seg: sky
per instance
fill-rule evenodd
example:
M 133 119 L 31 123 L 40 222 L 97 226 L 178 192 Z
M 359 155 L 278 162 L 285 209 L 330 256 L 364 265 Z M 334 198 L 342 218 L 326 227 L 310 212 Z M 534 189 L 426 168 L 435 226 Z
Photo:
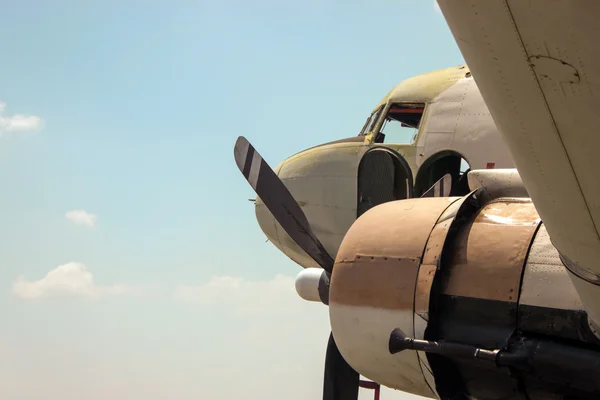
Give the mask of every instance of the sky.
M 65 0 L 5 2 L 0 18 L 0 199 L 0 309 L 4 317 L 0 337 L 0 399 L 139 399 L 321 399 L 323 365 L 330 327 L 325 305 L 305 302 L 295 293 L 294 280 L 301 268 L 267 242 L 257 223 L 250 198 L 255 196 L 233 161 L 233 146 L 239 134 L 247 137 L 271 165 L 315 144 L 357 135 L 373 107 L 395 84 L 413 75 L 463 63 L 463 59 L 435 2 L 419 0 L 374 1 L 311 0 L 293 3 L 228 0 L 218 1 Z M 382 400 L 417 398 L 387 389 Z M 361 399 L 373 398 L 371 392 L 361 390 Z

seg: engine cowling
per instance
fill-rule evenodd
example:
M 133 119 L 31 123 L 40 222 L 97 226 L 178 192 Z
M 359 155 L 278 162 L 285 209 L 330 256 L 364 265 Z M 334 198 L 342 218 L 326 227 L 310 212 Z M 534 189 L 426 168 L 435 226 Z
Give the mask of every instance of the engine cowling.
M 329 309 L 332 331 L 341 353 L 351 366 L 364 376 L 387 386 L 426 397 L 435 397 L 433 375 L 424 373 L 429 367 L 426 359 L 412 351 L 394 355 L 389 354 L 388 345 L 390 333 L 397 326 L 410 336 L 422 336 L 422 326 L 415 327 L 415 295 L 426 244 L 441 215 L 461 198 L 444 198 L 412 199 L 386 203 L 371 209 L 357 220 L 346 234 L 336 258 L 330 285 Z M 423 270 L 432 271 L 424 265 Z M 432 266 L 436 260 L 430 259 Z M 418 301 L 422 307 L 422 299 Z
M 412 338 L 468 344 L 484 349 L 503 349 L 515 340 L 524 340 L 528 337 L 552 337 L 569 348 L 572 342 L 600 346 L 587 321 L 587 315 L 531 200 L 527 198 L 499 198 L 482 205 L 476 191 L 462 198 L 412 199 L 386 203 L 369 210 L 352 225 L 341 244 L 330 281 L 329 306 L 332 331 L 340 352 L 349 364 L 363 376 L 389 387 L 426 397 L 451 396 L 461 392 L 479 398 L 507 398 L 525 389 L 533 399 L 542 393 L 572 393 L 574 382 L 587 382 L 568 369 L 546 370 L 552 380 L 522 372 L 519 385 L 509 370 L 492 364 L 481 365 L 475 360 L 464 360 L 411 350 L 392 355 L 389 350 L 390 333 L 397 327 Z

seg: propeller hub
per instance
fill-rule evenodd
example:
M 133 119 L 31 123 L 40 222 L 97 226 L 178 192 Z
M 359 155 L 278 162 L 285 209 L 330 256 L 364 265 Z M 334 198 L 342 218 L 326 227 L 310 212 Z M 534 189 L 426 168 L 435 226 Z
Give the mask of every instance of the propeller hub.
M 321 302 L 327 306 L 329 303 L 329 287 L 330 277 L 329 273 L 320 268 L 308 268 L 301 271 L 297 277 L 295 283 L 295 287 L 298 295 L 306 301 Z

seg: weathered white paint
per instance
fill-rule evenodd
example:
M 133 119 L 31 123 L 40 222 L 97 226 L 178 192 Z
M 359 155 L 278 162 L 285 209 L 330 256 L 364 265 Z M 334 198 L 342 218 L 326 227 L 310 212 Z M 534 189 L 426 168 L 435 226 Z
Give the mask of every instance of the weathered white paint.
M 485 200 L 488 201 L 502 197 L 529 197 L 525 187 L 516 168 L 510 169 L 483 169 L 471 170 L 467 176 L 469 188 L 473 190 L 480 188 L 485 189 Z
M 394 310 L 344 305 L 335 303 L 331 303 L 329 308 L 332 331 L 337 345 L 342 355 L 351 366 L 362 375 L 383 385 L 410 393 L 426 397 L 435 398 L 435 394 L 430 389 L 424 376 L 416 352 L 411 350 L 406 350 L 394 355 L 389 352 L 389 338 L 393 329 L 400 328 L 409 336 L 413 337 L 413 310 Z
M 520 304 L 534 306 L 570 310 L 581 310 L 583 306 L 565 268 L 560 259 L 558 252 L 551 242 L 546 228 L 543 223 L 538 230 L 534 239 L 526 261 L 519 301 Z
M 432 156 L 446 150 L 451 150 L 460 154 L 470 165 L 472 169 L 485 169 L 488 163 L 494 163 L 494 168 L 513 168 L 514 164 L 510 153 L 497 129 L 475 82 L 472 78 L 462 78 L 427 104 L 426 113 L 420 127 L 417 143 L 417 163 L 419 167 Z
M 547 0 L 518 1 L 438 0 L 439 5 L 462 53 L 469 66 L 493 117 L 511 152 L 522 179 L 557 249 L 580 269 L 600 278 L 600 181 L 596 162 L 600 145 L 600 66 L 600 53 L 597 49 L 597 39 L 600 35 L 600 2 L 582 0 L 554 1 L 550 7 Z M 573 276 L 573 282 L 594 324 L 600 327 L 600 288 Z
M 361 143 L 341 143 L 317 147 L 297 154 L 280 163 L 274 170 L 301 207 L 316 235 L 333 259 L 345 234 L 356 219 L 357 207 L 357 181 L 358 165 L 364 153 L 369 148 Z M 319 267 L 289 236 L 275 219 L 261 200 L 257 197 L 255 210 L 258 223 L 269 240 L 281 251 L 304 268 Z

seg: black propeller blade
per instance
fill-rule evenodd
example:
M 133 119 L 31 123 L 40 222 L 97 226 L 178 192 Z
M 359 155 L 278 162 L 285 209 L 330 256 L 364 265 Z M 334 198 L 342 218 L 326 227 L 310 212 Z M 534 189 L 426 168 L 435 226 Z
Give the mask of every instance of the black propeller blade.
M 332 334 L 330 334 L 329 340 L 326 352 L 326 356 L 323 387 L 323 400 L 357 400 L 359 391 L 360 377 L 358 373 L 346 362 L 339 351 Z
M 430 188 L 421 196 L 421 198 L 428 197 L 446 197 L 450 196 L 450 194 L 452 187 L 452 177 L 450 174 L 446 174 L 441 178 Z
M 243 137 L 238 137 L 234 149 L 234 156 L 238 167 L 257 194 L 289 236 L 328 273 L 332 272 L 334 261 L 312 230 L 305 215 L 296 201 L 280 179 L 250 143 Z M 359 375 L 345 360 L 339 351 L 332 334 L 330 334 L 326 355 L 324 377 L 323 400 L 357 400 L 359 388 Z
M 325 270 L 331 274 L 334 261 L 312 230 L 305 215 L 296 201 L 283 183 L 255 149 L 244 137 L 238 137 L 234 149 L 234 156 L 239 169 L 260 198 L 289 236 L 312 258 Z

